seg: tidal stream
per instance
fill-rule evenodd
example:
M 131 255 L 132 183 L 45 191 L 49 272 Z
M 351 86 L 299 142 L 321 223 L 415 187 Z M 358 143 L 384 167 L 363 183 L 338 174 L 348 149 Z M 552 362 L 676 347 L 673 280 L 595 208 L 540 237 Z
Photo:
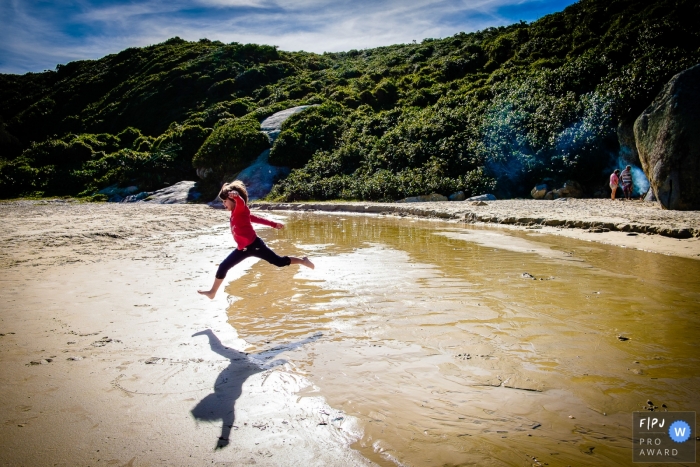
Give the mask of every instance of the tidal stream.
M 285 230 L 259 229 L 259 234 L 277 253 L 311 257 L 317 267 L 313 270 L 295 266 L 279 269 L 260 261 L 225 289 L 232 297 L 228 321 L 256 352 L 321 332 L 322 337 L 283 356 L 314 385 L 299 396 L 323 396 L 330 406 L 358 419 L 365 432 L 353 447 L 377 464 L 417 466 L 456 465 L 630 465 L 632 460 L 632 411 L 641 411 L 650 399 L 658 409 L 700 411 L 700 262 L 525 231 L 487 229 L 448 223 L 368 216 L 288 214 Z

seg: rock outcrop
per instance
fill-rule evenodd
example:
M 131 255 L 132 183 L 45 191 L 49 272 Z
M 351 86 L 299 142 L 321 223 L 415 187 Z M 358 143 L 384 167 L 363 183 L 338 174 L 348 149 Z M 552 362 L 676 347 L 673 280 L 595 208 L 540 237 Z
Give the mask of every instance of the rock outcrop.
M 270 192 L 274 183 L 278 180 L 288 175 L 291 169 L 285 167 L 281 167 L 273 166 L 268 163 L 268 159 L 270 150 L 268 149 L 263 152 L 250 166 L 240 172 L 236 178 L 242 180 L 245 184 L 247 188 L 250 200 L 254 200 L 262 198 Z
M 622 121 L 618 124 L 617 131 L 618 142 L 620 147 L 620 155 L 625 164 L 640 165 L 639 161 L 639 157 L 634 134 L 634 122 Z
M 115 184 L 102 189 L 96 193 L 108 196 L 108 202 L 120 202 L 124 200 L 124 199 L 137 193 L 139 193 L 139 188 L 135 186 L 130 186 L 123 188 L 119 188 L 118 184 Z
M 160 204 L 183 204 L 195 201 L 200 197 L 200 193 L 195 189 L 196 182 L 192 181 L 182 181 L 173 185 L 151 193 L 151 194 L 142 200 L 145 202 Z
M 546 184 L 539 184 L 534 187 L 530 192 L 531 196 L 535 199 L 543 199 L 547 193 L 548 191 L 548 185 Z
M 238 174 L 235 178 L 244 182 L 248 191 L 250 201 L 262 198 L 270 192 L 274 183 L 281 178 L 289 174 L 290 169 L 286 167 L 273 166 L 269 164 L 268 159 L 270 150 L 268 149 L 261 153 L 253 163 Z M 281 127 L 285 120 L 291 116 L 306 109 L 311 106 L 305 105 L 283 110 L 272 115 L 261 122 L 261 131 L 267 135 L 272 146 L 275 140 L 281 131 Z M 223 208 L 223 203 L 217 198 L 209 203 L 209 206 L 217 208 Z
M 196 182 L 192 181 L 182 181 L 175 184 L 153 192 L 142 192 L 135 194 L 129 195 L 118 201 L 123 202 L 144 202 L 156 204 L 184 204 L 196 201 L 201 195 L 196 189 Z
M 637 147 L 642 166 L 656 197 L 663 208 L 685 210 L 700 209 L 700 130 L 700 64 L 673 76 L 653 102 L 635 121 L 634 130 Z

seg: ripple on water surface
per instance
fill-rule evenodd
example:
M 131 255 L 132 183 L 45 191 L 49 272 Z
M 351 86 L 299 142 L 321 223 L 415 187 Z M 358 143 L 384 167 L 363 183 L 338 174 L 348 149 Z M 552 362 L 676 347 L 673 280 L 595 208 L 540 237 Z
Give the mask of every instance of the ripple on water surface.
M 225 290 L 238 298 L 229 309 L 230 322 L 242 337 L 258 350 L 322 332 L 323 336 L 312 344 L 287 352 L 285 358 L 314 383 L 313 395 L 323 395 L 330 405 L 362 420 L 365 434 L 355 447 L 381 465 L 530 465 L 536 461 L 553 465 L 629 465 L 631 458 L 631 412 L 642 409 L 648 398 L 673 410 L 700 410 L 700 353 L 694 343 L 700 327 L 700 262 L 527 232 L 459 227 L 454 224 L 375 217 L 292 214 L 282 231 L 263 230 L 260 234 L 277 253 L 312 257 L 317 268 L 276 268 L 260 261 Z

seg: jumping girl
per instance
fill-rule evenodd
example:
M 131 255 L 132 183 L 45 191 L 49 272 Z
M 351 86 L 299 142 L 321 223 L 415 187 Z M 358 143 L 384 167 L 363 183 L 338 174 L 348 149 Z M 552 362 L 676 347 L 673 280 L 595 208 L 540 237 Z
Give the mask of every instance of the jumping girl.
M 237 248 L 219 265 L 213 285 L 209 291 L 198 290 L 199 293 L 213 299 L 229 269 L 248 257 L 256 257 L 282 268 L 291 264 L 299 264 L 314 269 L 314 264 L 306 257 L 300 258 L 287 256 L 281 257 L 272 251 L 256 234 L 251 222 L 262 224 L 278 229 L 284 228 L 283 224 L 272 221 L 252 215 L 247 205 L 248 195 L 245 185 L 239 180 L 223 185 L 219 196 L 227 210 L 231 211 L 230 224 L 234 240 L 237 244 Z

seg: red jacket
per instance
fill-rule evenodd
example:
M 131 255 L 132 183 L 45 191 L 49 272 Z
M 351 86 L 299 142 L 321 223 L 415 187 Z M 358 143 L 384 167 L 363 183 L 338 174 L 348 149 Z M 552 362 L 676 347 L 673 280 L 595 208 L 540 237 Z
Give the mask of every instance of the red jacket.
M 231 214 L 230 221 L 230 225 L 234 240 L 237 244 L 237 249 L 242 250 L 252 243 L 257 237 L 256 233 L 252 226 L 251 222 L 262 224 L 274 227 L 277 223 L 251 214 L 249 209 L 245 203 L 240 199 L 234 197 L 235 207 Z

